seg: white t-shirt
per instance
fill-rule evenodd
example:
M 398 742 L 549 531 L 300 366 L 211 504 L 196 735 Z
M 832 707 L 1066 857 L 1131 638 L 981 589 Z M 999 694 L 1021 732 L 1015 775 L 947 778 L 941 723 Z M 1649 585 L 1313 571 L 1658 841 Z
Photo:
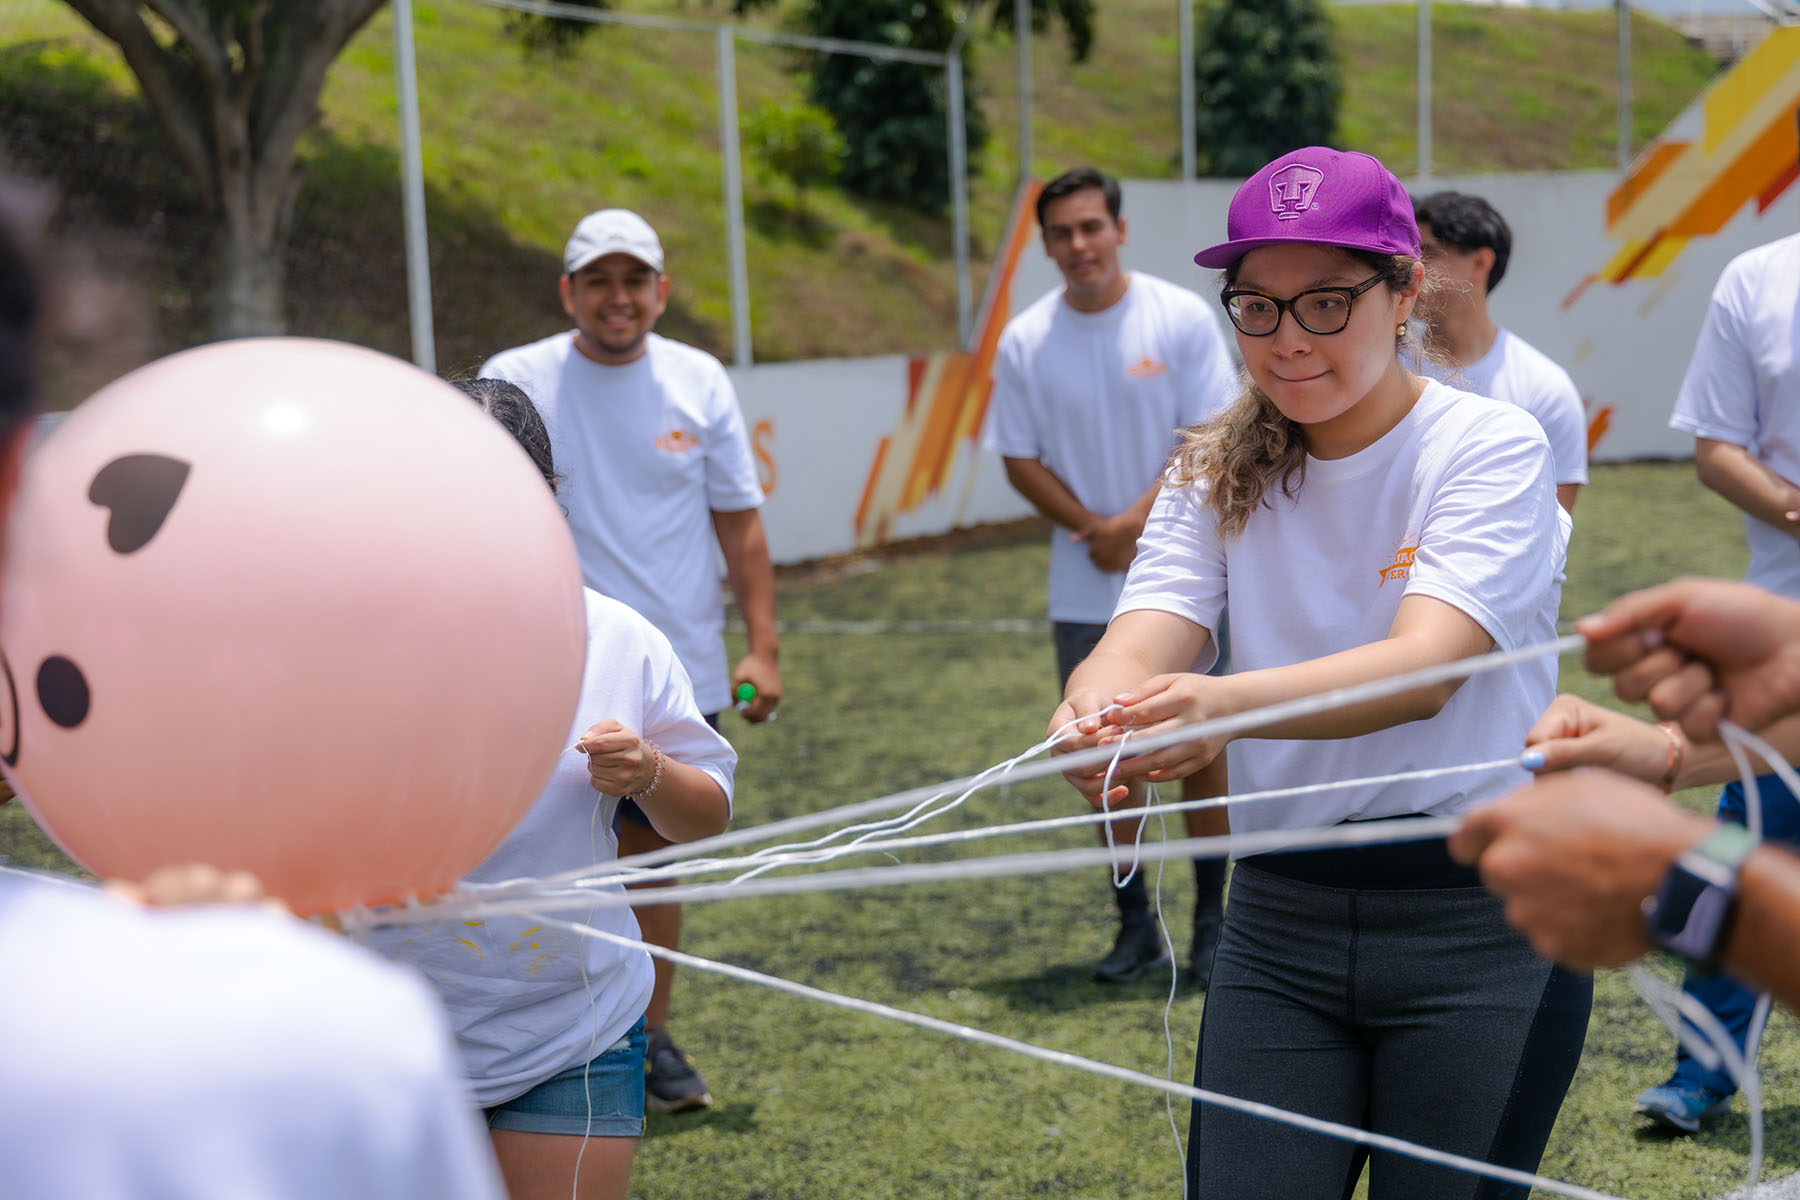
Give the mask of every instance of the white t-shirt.
M 1530 413 L 1542 427 L 1552 448 L 1556 485 L 1588 483 L 1588 435 L 1584 403 L 1573 380 L 1562 367 L 1528 343 L 1501 326 L 1492 346 L 1478 362 L 1462 367 L 1446 367 L 1428 360 L 1416 360 L 1408 365 L 1418 373 L 1480 395 L 1512 403 Z
M 84 886 L 0 870 L 0 1099 L 0 1192 L 34 1200 L 244 1200 L 499 1200 L 503 1193 L 487 1137 L 462 1082 L 439 1007 L 419 980 L 338 938 L 269 912 L 219 908 L 144 911 Z
M 1133 505 L 1157 481 L 1178 439 L 1176 430 L 1203 422 L 1236 397 L 1240 384 L 1217 317 L 1197 294 L 1142 272 L 1132 272 L 1124 298 L 1100 313 L 1083 313 L 1066 304 L 1061 287 L 1048 293 L 1007 323 L 999 344 L 985 440 L 988 448 L 1002 456 L 1040 460 L 1091 512 L 1113 516 Z M 1109 619 L 1126 575 L 1100 571 L 1090 560 L 1086 544 L 1071 541 L 1068 529 L 1053 533 L 1049 585 L 1049 616 L 1054 621 L 1104 623 Z
M 1708 311 L 1669 425 L 1699 437 L 1740 445 L 1781 478 L 1800 486 L 1800 235 L 1794 235 L 1743 253 L 1726 266 L 1713 292 Z M 1800 599 L 1800 543 L 1793 535 L 1746 514 L 1745 527 L 1751 556 L 1747 581 L 1792 599 Z
M 1222 542 L 1201 482 L 1164 489 L 1147 525 L 1118 610 L 1166 610 L 1211 630 L 1228 604 L 1234 672 L 1283 667 L 1386 639 L 1403 595 L 1425 595 L 1449 603 L 1479 623 L 1504 651 L 1553 639 L 1570 521 L 1555 499 L 1550 450 L 1540 428 L 1520 409 L 1433 383 L 1396 427 L 1359 453 L 1337 460 L 1306 459 L 1304 480 L 1292 501 L 1273 488 L 1239 537 Z M 1353 738 L 1334 740 L 1241 739 L 1228 747 L 1232 789 L 1236 793 L 1509 758 L 1522 752 L 1526 732 L 1555 694 L 1556 661 L 1543 657 L 1466 680 L 1437 716 Z M 1456 814 L 1525 781 L 1526 771 L 1511 765 L 1488 772 L 1447 776 L 1440 781 L 1328 790 L 1290 799 L 1256 802 L 1230 809 L 1233 832 L 1302 828 L 1415 813 Z
M 643 1014 L 653 985 L 650 956 L 521 917 L 490 917 L 480 921 L 390 927 L 369 934 L 370 947 L 421 970 L 445 1003 L 477 1101 L 485 1107 L 506 1102 L 560 1072 L 601 1054 Z M 590 782 L 585 754 L 573 748 L 581 734 L 601 720 L 614 719 L 660 747 L 672 759 L 704 771 L 731 796 L 736 755 L 730 744 L 706 724 L 694 702 L 687 678 L 665 637 L 629 607 L 589 590 L 586 594 L 589 644 L 580 702 L 567 745 L 544 792 L 503 844 L 467 878 L 480 883 L 545 876 L 616 860 L 618 843 L 612 825 L 619 798 L 597 794 Z M 635 939 L 640 931 L 629 907 L 602 907 L 555 914 Z
M 763 496 L 741 411 L 727 374 L 716 358 L 692 347 L 650 333 L 645 355 L 624 366 L 601 366 L 578 353 L 572 333 L 562 333 L 494 356 L 480 373 L 514 382 L 528 394 L 546 420 L 559 482 L 558 499 L 566 510 L 587 585 L 638 610 L 669 638 L 690 678 L 701 710 L 716 713 L 730 704 L 717 543 L 710 513 L 759 508 Z

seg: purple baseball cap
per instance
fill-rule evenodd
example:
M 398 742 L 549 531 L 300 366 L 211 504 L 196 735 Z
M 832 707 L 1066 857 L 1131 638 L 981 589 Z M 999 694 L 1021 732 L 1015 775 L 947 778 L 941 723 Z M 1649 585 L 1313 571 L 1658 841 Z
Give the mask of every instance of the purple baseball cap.
M 1254 248 L 1285 243 L 1310 243 L 1362 250 L 1385 255 L 1422 253 L 1412 201 L 1396 177 L 1371 155 L 1309 146 L 1281 156 L 1260 169 L 1236 193 L 1228 209 L 1227 241 L 1200 251 L 1194 261 L 1204 268 L 1225 269 Z

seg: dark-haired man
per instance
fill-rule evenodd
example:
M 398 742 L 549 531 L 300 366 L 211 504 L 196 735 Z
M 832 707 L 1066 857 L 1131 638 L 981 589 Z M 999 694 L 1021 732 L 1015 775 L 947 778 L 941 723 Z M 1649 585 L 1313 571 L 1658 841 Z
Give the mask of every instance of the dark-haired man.
M 1505 274 L 1513 244 L 1510 229 L 1498 212 L 1481 197 L 1444 190 L 1415 203 L 1424 261 L 1443 286 L 1431 326 L 1439 345 L 1453 361 L 1450 365 L 1423 361 L 1412 364 L 1416 370 L 1470 391 L 1518 405 L 1538 419 L 1552 447 L 1558 501 L 1571 513 L 1580 489 L 1587 482 L 1587 431 L 1583 400 L 1566 370 L 1491 318 L 1487 298 Z
M 705 352 L 653 332 L 666 307 L 670 284 L 660 238 L 642 216 L 624 209 L 604 209 L 582 218 L 567 243 L 558 295 L 575 328 L 498 354 L 480 372 L 516 383 L 534 400 L 549 430 L 564 505 L 588 586 L 635 609 L 668 637 L 693 684 L 696 701 L 713 725 L 744 683 L 755 691 L 742 712 L 752 723 L 767 720 L 781 697 L 773 574 L 760 508 L 763 495 L 736 394 L 720 362 Z M 649 1032 L 646 1105 L 659 1112 L 710 1107 L 711 1092 L 666 1031 L 675 966 L 657 958 L 654 989 L 646 1016 Z M 748 629 L 748 652 L 728 674 L 715 558 L 719 556 Z M 668 846 L 636 805 L 624 797 L 618 827 L 620 857 Z M 655 905 L 635 909 L 646 941 L 672 949 L 679 948 L 681 906 Z
M 1197 294 L 1142 272 L 1127 272 L 1118 260 L 1127 235 L 1118 183 L 1090 166 L 1064 172 L 1045 186 L 1035 204 L 1044 247 L 1064 281 L 1008 322 L 1000 340 L 986 443 L 1003 458 L 1011 485 L 1059 528 L 1053 537 L 1049 582 L 1049 610 L 1061 680 L 1092 650 L 1110 619 L 1179 428 L 1200 424 L 1237 394 L 1235 371 L 1217 319 Z M 1114 949 L 1094 967 L 1097 980 L 1129 981 L 1167 962 L 1140 871 L 1114 893 L 1121 921 Z M 1222 861 L 1195 861 L 1198 895 L 1191 962 L 1195 981 L 1206 986 L 1221 919 Z M 1222 762 L 1183 783 L 1183 798 L 1224 792 Z M 1199 835 L 1226 833 L 1222 809 L 1187 814 L 1189 832 Z M 1114 823 L 1115 839 L 1133 837 L 1135 823 Z

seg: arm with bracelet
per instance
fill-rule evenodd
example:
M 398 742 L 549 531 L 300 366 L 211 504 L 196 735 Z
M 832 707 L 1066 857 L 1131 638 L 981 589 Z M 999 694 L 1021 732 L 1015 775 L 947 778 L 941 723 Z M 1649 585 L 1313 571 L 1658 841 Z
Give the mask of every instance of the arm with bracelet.
M 643 738 L 614 719 L 596 723 L 583 734 L 577 747 L 587 754 L 590 783 L 600 793 L 631 798 L 642 809 L 658 833 L 672 842 L 685 842 L 723 832 L 729 821 L 730 801 L 715 779 L 699 768 L 675 761 L 656 743 Z

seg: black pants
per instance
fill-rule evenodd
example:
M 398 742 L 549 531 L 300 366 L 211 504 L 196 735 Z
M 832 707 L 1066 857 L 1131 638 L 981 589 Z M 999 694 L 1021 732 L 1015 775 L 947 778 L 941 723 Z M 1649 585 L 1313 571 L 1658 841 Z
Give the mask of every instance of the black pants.
M 1517 1169 L 1535 1170 L 1580 1056 L 1592 999 L 1592 979 L 1548 964 L 1503 922 L 1501 902 L 1477 885 L 1405 889 L 1411 876 L 1391 873 L 1378 848 L 1345 852 L 1376 886 L 1327 886 L 1275 873 L 1249 858 L 1237 864 L 1201 1028 L 1195 1085 Z M 1189 1200 L 1348 1200 L 1368 1158 L 1371 1200 L 1523 1200 L 1527 1189 L 1198 1102 L 1190 1114 Z M 1324 855 L 1268 855 L 1260 861 L 1286 872 L 1291 860 L 1320 859 Z

